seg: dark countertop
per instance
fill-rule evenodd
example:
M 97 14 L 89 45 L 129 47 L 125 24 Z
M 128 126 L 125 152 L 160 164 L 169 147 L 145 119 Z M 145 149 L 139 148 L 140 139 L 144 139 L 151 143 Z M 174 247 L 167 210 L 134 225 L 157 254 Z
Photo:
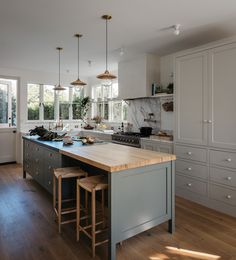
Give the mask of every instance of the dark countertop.
M 81 141 L 73 141 L 75 142 L 71 145 L 63 145 L 63 141 L 46 141 L 38 140 L 38 137 L 40 136 L 24 136 L 21 138 L 31 141 L 36 142 L 41 145 L 49 148 L 59 152 L 59 150 L 63 149 L 64 150 L 69 150 L 73 148 L 84 146 Z

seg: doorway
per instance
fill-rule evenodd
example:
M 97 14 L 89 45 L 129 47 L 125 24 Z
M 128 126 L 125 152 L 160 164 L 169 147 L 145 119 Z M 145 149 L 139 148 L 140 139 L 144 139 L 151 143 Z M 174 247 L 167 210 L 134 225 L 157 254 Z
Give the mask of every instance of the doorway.
M 0 77 L 0 163 L 16 162 L 16 140 L 17 118 L 17 89 L 18 81 L 15 79 L 6 77 Z

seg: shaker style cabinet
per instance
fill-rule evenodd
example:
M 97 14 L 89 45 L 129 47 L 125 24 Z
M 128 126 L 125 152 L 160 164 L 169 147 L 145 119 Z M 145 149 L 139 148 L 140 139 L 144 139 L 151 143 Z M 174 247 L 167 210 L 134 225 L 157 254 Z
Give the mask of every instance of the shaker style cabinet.
M 197 53 L 184 56 L 176 59 L 176 77 L 175 88 L 176 92 L 175 95 L 176 101 L 175 105 L 176 117 L 177 118 L 176 122 L 175 133 L 176 133 L 175 140 L 177 142 L 181 142 L 200 145 L 207 145 L 207 118 L 208 114 L 207 109 L 207 62 L 207 51 Z
M 235 103 L 236 92 L 236 43 L 232 43 L 221 47 L 215 48 L 209 51 L 209 109 L 209 117 L 210 122 L 209 127 L 209 145 L 212 146 L 222 148 L 236 149 L 236 116 L 235 118 L 236 110 L 236 101 Z
M 225 42 L 209 45 L 205 48 L 201 47 L 199 49 L 189 50 L 175 55 L 175 128 L 174 149 L 177 157 L 176 168 L 176 194 L 204 205 L 226 213 L 231 215 L 236 216 L 236 121 L 235 117 L 236 109 L 236 87 L 235 83 L 236 73 L 236 39 L 229 42 Z

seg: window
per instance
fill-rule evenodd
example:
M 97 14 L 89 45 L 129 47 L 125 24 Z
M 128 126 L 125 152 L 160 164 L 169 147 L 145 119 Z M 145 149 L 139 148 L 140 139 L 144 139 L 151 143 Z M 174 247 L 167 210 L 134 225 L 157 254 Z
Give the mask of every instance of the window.
M 118 83 L 113 83 L 113 84 L 109 86 L 103 85 L 97 85 L 92 87 L 92 101 L 93 99 L 92 108 L 92 118 L 93 118 L 98 115 L 99 116 L 108 121 L 117 122 L 123 121 L 127 121 L 127 105 L 124 101 L 120 100 L 117 100 L 118 94 Z
M 28 92 L 27 96 L 28 120 L 34 120 L 39 121 L 60 119 L 65 120 L 75 120 L 81 119 L 82 115 L 81 108 L 81 102 L 83 102 L 83 91 L 79 88 L 68 88 L 61 93 L 60 95 L 56 95 L 54 89 L 54 85 L 32 84 L 27 85 Z
M 16 96 L 17 90 L 17 82 L 16 80 L 6 79 L 0 78 L 0 127 L 5 127 L 16 126 L 16 100 L 17 94 Z

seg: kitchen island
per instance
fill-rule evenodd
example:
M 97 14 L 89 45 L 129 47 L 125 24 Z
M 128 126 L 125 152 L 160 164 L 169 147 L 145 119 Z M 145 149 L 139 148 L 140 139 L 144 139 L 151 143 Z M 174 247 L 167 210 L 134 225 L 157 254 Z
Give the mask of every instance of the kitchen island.
M 91 168 L 90 172 L 107 174 L 109 187 L 108 192 L 108 197 L 109 241 L 108 245 L 109 253 L 109 259 L 116 260 L 116 244 L 137 234 L 167 221 L 169 225 L 169 232 L 174 232 L 175 222 L 174 177 L 175 172 L 174 167 L 175 156 L 174 155 L 155 152 L 131 147 L 108 143 L 97 144 L 82 146 L 78 145 L 67 147 L 60 147 L 57 151 L 58 155 L 62 163 L 69 160 L 66 158 L 71 158 L 78 162 Z M 43 144 L 34 138 L 25 137 L 24 154 L 27 153 L 27 143 L 30 142 L 50 150 L 51 148 L 49 144 Z M 61 163 L 62 166 L 66 164 Z

